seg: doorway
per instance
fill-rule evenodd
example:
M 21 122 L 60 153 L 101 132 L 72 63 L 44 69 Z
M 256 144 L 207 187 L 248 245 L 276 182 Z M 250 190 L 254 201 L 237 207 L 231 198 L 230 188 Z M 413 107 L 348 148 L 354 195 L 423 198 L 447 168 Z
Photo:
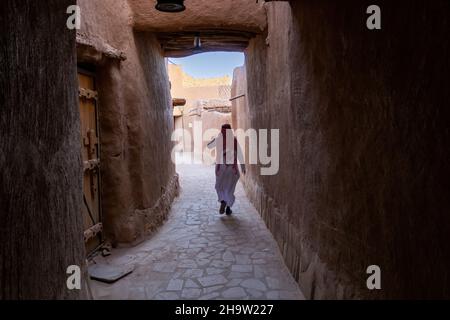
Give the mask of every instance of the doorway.
M 79 67 L 78 71 L 79 91 L 79 101 L 81 125 L 81 148 L 83 167 L 83 198 L 82 211 L 86 251 L 88 255 L 95 251 L 101 245 L 103 240 L 102 233 L 103 229 L 101 209 L 101 192 L 100 169 L 100 147 L 98 113 L 98 93 L 96 90 L 96 82 L 95 73 L 84 68 Z

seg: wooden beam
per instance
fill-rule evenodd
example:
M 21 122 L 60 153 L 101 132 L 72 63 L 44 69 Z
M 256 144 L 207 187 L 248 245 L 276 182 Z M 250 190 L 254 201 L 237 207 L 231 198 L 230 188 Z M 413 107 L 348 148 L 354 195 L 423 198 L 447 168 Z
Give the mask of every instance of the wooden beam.
M 179 106 L 185 106 L 186 104 L 186 99 L 180 98 L 173 98 L 172 101 L 174 107 Z
M 176 57 L 183 57 L 202 52 L 221 51 L 236 51 L 241 52 L 245 50 L 248 46 L 250 39 L 254 37 L 255 33 L 232 30 L 208 29 L 210 30 L 204 30 L 177 32 L 171 32 L 157 33 L 157 38 L 160 43 L 162 48 L 165 52 L 165 56 Z M 196 48 L 194 44 L 194 40 L 198 35 L 201 39 L 201 48 Z

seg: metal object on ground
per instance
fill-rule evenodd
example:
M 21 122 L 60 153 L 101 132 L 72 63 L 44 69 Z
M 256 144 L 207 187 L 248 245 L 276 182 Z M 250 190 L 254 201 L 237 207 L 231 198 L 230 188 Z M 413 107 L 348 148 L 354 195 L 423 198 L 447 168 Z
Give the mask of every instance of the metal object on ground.
M 102 282 L 109 283 L 113 283 L 121 279 L 134 271 L 135 266 L 117 266 L 106 264 L 94 264 L 89 266 L 88 270 L 90 278 Z

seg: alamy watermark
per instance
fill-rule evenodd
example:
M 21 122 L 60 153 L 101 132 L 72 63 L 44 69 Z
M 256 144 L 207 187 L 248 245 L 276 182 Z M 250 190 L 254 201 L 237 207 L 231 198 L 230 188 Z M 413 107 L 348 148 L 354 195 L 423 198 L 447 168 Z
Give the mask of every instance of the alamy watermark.
M 381 8 L 377 5 L 371 5 L 367 8 L 366 13 L 370 15 L 367 19 L 366 25 L 369 30 L 381 30 Z M 81 9 L 79 5 L 72 5 L 67 8 L 66 13 L 70 15 L 67 20 L 66 25 L 68 29 L 73 30 L 75 29 L 78 30 L 81 28 Z
M 372 265 L 367 268 L 366 272 L 369 276 L 366 281 L 366 285 L 369 290 L 381 290 L 381 268 L 377 265 Z M 76 265 L 70 265 L 67 269 L 66 273 L 69 275 L 66 282 L 66 285 L 69 290 L 81 290 L 81 268 Z
M 66 25 L 69 30 L 74 30 L 74 29 L 78 30 L 81 29 L 81 10 L 80 6 L 76 5 L 72 5 L 67 8 L 66 13 L 70 15 L 67 20 Z
M 369 30 L 381 30 L 381 8 L 377 5 L 371 5 L 367 8 L 366 13 L 370 15 L 366 21 L 366 25 Z M 66 24 L 68 29 L 72 30 L 74 29 L 79 30 L 81 27 L 81 9 L 79 5 L 72 5 L 67 8 L 66 13 L 70 15 L 68 19 Z
M 369 30 L 381 30 L 381 8 L 377 5 L 370 5 L 367 9 L 366 13 L 370 15 L 366 21 L 366 25 Z
M 67 268 L 66 273 L 69 275 L 66 282 L 66 285 L 69 290 L 81 290 L 81 268 L 76 265 L 72 265 Z
M 172 139 L 176 144 L 172 151 L 172 160 L 174 163 L 178 162 L 177 155 L 183 154 L 183 163 L 199 164 L 203 163 L 210 164 L 233 164 L 236 162 L 243 164 L 261 165 L 260 171 L 261 175 L 270 176 L 278 174 L 280 161 L 280 129 L 249 129 L 244 131 L 243 129 L 231 130 L 226 130 L 225 138 L 219 129 L 209 129 L 203 132 L 203 125 L 201 121 L 195 121 L 191 130 L 181 129 L 176 129 L 172 135 Z
M 366 283 L 368 289 L 371 290 L 381 290 L 381 268 L 377 265 L 372 265 L 367 268 L 366 273 L 370 275 L 367 280 Z

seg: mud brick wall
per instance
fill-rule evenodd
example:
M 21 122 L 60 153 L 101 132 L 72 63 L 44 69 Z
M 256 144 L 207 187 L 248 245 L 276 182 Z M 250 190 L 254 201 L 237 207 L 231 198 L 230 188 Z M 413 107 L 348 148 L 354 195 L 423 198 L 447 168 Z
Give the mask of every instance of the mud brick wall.
M 98 78 L 99 108 L 102 172 L 102 204 L 106 237 L 115 244 L 134 244 L 140 241 L 163 222 L 169 211 L 172 200 L 178 194 L 179 184 L 174 165 L 171 160 L 173 122 L 172 107 L 166 63 L 161 51 L 161 47 L 152 33 L 134 31 L 132 24 L 132 13 L 127 1 L 107 0 L 97 1 L 79 0 L 82 11 L 82 27 L 78 35 L 88 39 L 96 48 L 111 48 L 122 53 L 127 60 L 109 59 L 96 66 Z M 95 57 L 79 56 L 79 62 L 89 62 Z
M 82 168 L 80 150 L 80 122 L 78 106 L 75 44 L 76 34 L 66 27 L 67 9 L 73 2 L 68 0 L 51 0 L 43 2 L 3 0 L 0 18 L 0 258 L 0 300 L 35 299 L 72 299 L 87 298 L 85 282 L 82 283 L 82 290 L 68 290 L 66 285 L 67 277 L 66 270 L 71 265 L 79 265 L 84 273 L 85 254 L 81 213 L 82 195 Z
M 246 128 L 280 128 L 280 173 L 275 176 L 260 176 L 258 166 L 252 166 L 245 181 L 248 194 L 258 208 L 279 244 L 288 265 L 308 298 L 450 298 L 450 245 L 448 238 L 450 231 L 450 172 L 449 89 L 449 1 L 419 1 L 379 2 L 382 12 L 382 31 L 369 31 L 366 27 L 366 9 L 371 3 L 364 1 L 312 1 L 302 0 L 266 4 L 268 11 L 268 34 L 254 38 L 246 54 L 247 94 L 247 112 L 237 113 L 235 122 Z M 382 268 L 382 291 L 369 291 L 366 286 L 366 267 L 376 264 Z

